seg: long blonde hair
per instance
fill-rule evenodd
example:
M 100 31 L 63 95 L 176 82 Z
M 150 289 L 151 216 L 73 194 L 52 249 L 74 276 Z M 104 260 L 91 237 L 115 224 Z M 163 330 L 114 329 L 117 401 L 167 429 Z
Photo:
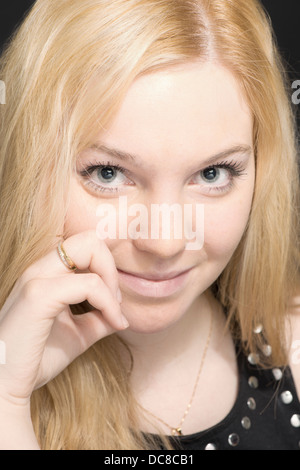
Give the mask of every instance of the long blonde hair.
M 0 210 L 1 221 L 0 260 L 1 285 L 0 308 L 4 303 L 15 282 L 25 269 L 55 246 L 58 234 L 62 233 L 68 205 L 68 187 L 76 156 L 113 117 L 133 80 L 142 74 L 194 60 L 217 60 L 233 72 L 243 88 L 254 116 L 254 137 L 256 156 L 256 182 L 252 211 L 243 237 L 230 262 L 212 288 L 227 312 L 229 325 L 248 351 L 259 352 L 262 347 L 261 338 L 272 346 L 271 365 L 285 365 L 284 321 L 289 302 L 298 285 L 299 251 L 299 227 L 298 206 L 299 188 L 294 123 L 282 65 L 275 46 L 269 21 L 257 0 L 38 0 L 2 56 L 0 77 L 6 84 L 6 105 L 1 105 Z M 137 407 L 129 386 L 130 373 L 123 366 L 115 346 L 118 339 L 113 335 L 96 344 L 74 362 L 54 380 L 32 395 L 32 413 L 35 429 L 43 449 L 140 449 L 153 446 L 137 429 Z M 263 326 L 263 335 L 255 335 L 252 330 L 260 322 Z M 124 352 L 130 353 L 124 344 Z

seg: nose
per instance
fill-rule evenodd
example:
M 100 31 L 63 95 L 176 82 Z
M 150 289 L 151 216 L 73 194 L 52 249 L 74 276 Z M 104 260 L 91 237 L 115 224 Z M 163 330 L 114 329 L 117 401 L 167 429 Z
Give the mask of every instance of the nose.
M 164 259 L 176 257 L 184 251 L 186 247 L 186 243 L 184 225 L 184 212 L 182 204 L 171 202 L 155 203 L 147 204 L 147 224 L 145 224 L 138 237 L 133 237 L 132 242 L 136 249 L 140 251 L 146 252 L 158 258 Z
M 186 245 L 184 240 L 178 240 L 174 239 L 170 240 L 159 239 L 157 240 L 147 239 L 143 239 L 138 239 L 132 241 L 136 249 L 143 252 L 146 252 L 158 258 L 165 259 L 175 258 L 177 256 L 185 250 L 185 245 Z

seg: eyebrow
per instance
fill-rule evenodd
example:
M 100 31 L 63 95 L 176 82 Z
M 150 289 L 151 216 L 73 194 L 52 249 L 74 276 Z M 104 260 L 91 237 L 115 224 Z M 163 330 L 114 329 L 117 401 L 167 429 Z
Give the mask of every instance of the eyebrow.
M 210 157 L 201 163 L 201 167 L 208 167 L 212 165 L 218 161 L 238 154 L 248 156 L 252 153 L 253 149 L 250 145 L 239 144 L 232 147 L 224 150 Z M 139 157 L 119 149 L 112 148 L 105 145 L 96 143 L 89 148 L 112 157 L 117 158 L 124 161 L 128 160 L 138 164 Z

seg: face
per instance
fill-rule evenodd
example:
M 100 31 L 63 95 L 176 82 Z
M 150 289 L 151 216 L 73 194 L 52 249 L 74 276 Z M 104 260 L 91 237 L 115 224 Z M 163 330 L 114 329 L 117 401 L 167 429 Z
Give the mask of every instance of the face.
M 130 324 L 130 330 L 137 332 L 158 332 L 176 323 L 209 288 L 225 268 L 237 247 L 245 230 L 250 213 L 254 188 L 255 170 L 253 147 L 253 119 L 238 83 L 227 69 L 215 64 L 192 63 L 139 77 L 130 88 L 116 116 L 109 126 L 95 137 L 93 145 L 78 156 L 77 173 L 73 175 L 71 187 L 71 203 L 67 215 L 65 231 L 68 236 L 86 230 L 99 229 L 101 207 L 107 209 L 102 217 L 110 216 L 118 225 L 105 242 L 113 255 L 118 272 L 123 301 L 122 309 Z M 183 216 L 178 225 L 182 227 L 181 236 L 176 231 L 176 223 L 170 224 L 167 237 L 162 231 L 163 220 L 158 224 L 151 211 L 161 204 L 166 204 L 169 209 L 174 203 Z M 187 223 L 192 230 L 199 232 L 203 227 L 204 243 L 193 245 L 184 227 Z M 125 235 L 124 223 L 141 236 Z M 151 234 L 151 227 L 156 228 L 155 236 Z

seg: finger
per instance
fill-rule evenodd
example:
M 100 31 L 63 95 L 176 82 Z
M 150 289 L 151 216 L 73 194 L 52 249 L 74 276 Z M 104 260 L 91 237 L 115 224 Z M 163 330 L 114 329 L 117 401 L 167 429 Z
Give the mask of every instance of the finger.
M 97 310 L 93 310 L 83 315 L 78 315 L 74 316 L 74 322 L 80 334 L 79 336 L 84 349 L 87 349 L 96 342 L 105 337 L 117 331 L 105 319 L 102 313 Z
M 72 276 L 67 274 L 54 278 L 32 279 L 23 287 L 14 305 L 1 323 L 1 339 L 7 346 L 7 364 L 2 370 L 2 377 L 9 381 L 15 381 L 14 374 L 19 378 L 19 387 L 16 396 L 27 395 L 36 382 L 35 372 L 39 367 L 47 342 L 53 340 L 58 347 L 51 350 L 58 360 L 53 363 L 53 370 L 60 369 L 65 366 L 94 342 L 116 330 L 125 329 L 119 304 L 98 274 L 86 273 Z M 69 305 L 80 303 L 87 299 L 97 310 L 78 316 L 72 315 L 69 310 Z M 60 354 L 63 350 L 67 354 Z M 55 338 L 54 330 L 58 336 Z
M 99 311 L 95 310 L 82 315 L 71 316 L 66 310 L 56 318 L 51 331 L 51 335 L 47 341 L 46 349 L 44 353 L 44 359 L 47 364 L 47 371 L 44 370 L 44 376 L 40 375 L 37 379 L 35 385 L 39 387 L 48 382 L 49 376 L 54 377 L 72 362 L 76 358 L 83 353 L 90 347 L 98 341 L 116 331 L 105 319 Z
M 63 242 L 63 246 L 65 251 L 77 267 L 79 272 L 84 272 L 89 271 L 98 274 L 112 291 L 113 294 L 117 299 L 119 287 L 118 274 L 113 257 L 110 251 L 104 241 L 98 239 L 95 231 L 85 231 L 72 236 Z M 23 276 L 23 283 L 33 278 L 40 277 L 54 277 L 61 274 L 75 274 L 67 268 L 60 258 L 57 249 L 53 250 L 40 260 L 27 269 Z
M 31 322 L 37 323 L 38 319 L 52 320 L 69 305 L 78 304 L 86 300 L 96 309 L 101 311 L 106 321 L 114 328 L 120 330 L 128 326 L 122 314 L 119 303 L 101 277 L 94 273 L 86 273 L 72 276 L 65 275 L 54 278 L 47 278 L 33 279 L 27 282 L 20 293 L 17 304 L 15 304 L 13 310 L 19 313 L 15 321 L 19 328 Z M 13 320 L 11 312 L 9 316 Z
M 47 351 L 55 351 L 64 350 L 68 362 L 69 362 L 82 353 L 99 340 L 117 331 L 105 320 L 105 319 L 101 312 L 94 310 L 81 315 L 71 315 L 67 312 L 64 312 L 56 318 L 51 331 L 51 337 L 47 344 Z
M 65 351 L 63 363 L 52 364 L 54 369 L 64 367 L 60 364 L 67 365 L 70 361 L 83 351 L 90 342 L 102 338 L 97 336 L 115 330 L 120 330 L 125 328 L 122 317 L 120 306 L 100 277 L 95 274 L 79 274 L 75 276 L 64 275 L 59 278 L 31 280 L 22 290 L 17 301 L 1 323 L 1 339 L 7 346 L 7 353 L 6 370 L 2 369 L 2 375 L 6 373 L 10 377 L 10 369 L 15 372 L 25 385 L 30 378 L 30 370 L 37 370 L 46 345 L 49 340 L 55 342 L 57 346 L 54 352 Z M 69 304 L 79 303 L 86 299 L 100 311 L 98 315 L 94 311 L 94 318 L 91 322 L 92 312 L 87 313 L 86 320 L 81 320 L 69 312 Z M 74 324 L 82 325 L 82 329 L 74 330 Z M 88 327 L 96 329 L 93 333 Z M 55 339 L 54 328 L 58 337 Z M 29 381 L 29 389 L 33 385 Z M 80 331 L 84 334 L 81 338 Z M 97 283 L 94 279 L 99 278 Z
M 90 231 L 86 232 L 83 232 L 67 239 L 64 243 L 64 246 L 68 253 L 71 257 L 80 271 L 88 270 L 99 275 L 110 288 L 116 297 L 118 296 L 119 284 L 118 273 L 113 256 L 111 252 L 104 241 L 98 238 L 95 231 Z

